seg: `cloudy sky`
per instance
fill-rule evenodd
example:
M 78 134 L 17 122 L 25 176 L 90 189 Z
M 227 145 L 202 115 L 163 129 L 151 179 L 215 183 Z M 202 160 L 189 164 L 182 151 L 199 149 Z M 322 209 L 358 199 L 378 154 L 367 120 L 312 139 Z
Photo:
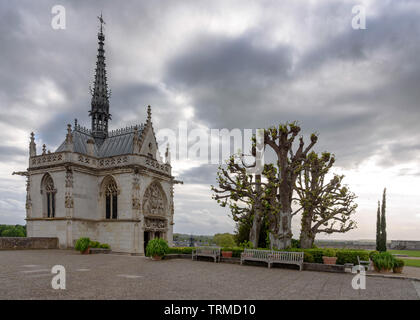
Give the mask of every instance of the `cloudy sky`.
M 337 239 L 373 239 L 375 235 L 376 206 L 384 187 L 388 189 L 388 239 L 420 240 L 420 1 L 353 1 L 275 1 L 169 1 L 0 1 L 0 224 L 25 224 L 25 179 L 10 174 L 27 169 L 29 133 L 35 131 L 38 149 L 44 142 L 53 152 L 65 137 L 66 125 L 76 118 L 87 127 L 90 104 L 89 86 L 93 79 L 97 45 L 98 16 L 102 10 L 106 22 L 105 45 L 109 85 L 112 91 L 111 103 L 112 129 L 145 121 L 147 104 L 152 105 L 155 131 L 166 129 L 176 130 L 180 121 L 187 121 L 188 128 L 223 129 L 264 127 L 298 119 L 306 138 L 312 131 L 320 134 L 316 151 L 331 151 L 337 158 L 335 172 L 345 174 L 347 183 L 358 196 L 357 229 L 343 235 L 333 235 Z M 175 232 L 202 234 L 233 231 L 234 225 L 227 210 L 219 207 L 211 198 L 210 185 L 215 183 L 216 166 L 190 161 L 173 159 L 174 174 L 185 183 L 175 189 Z M 66 8 L 66 29 L 55 30 L 51 27 L 52 7 L 58 4 Z M 352 7 L 363 4 L 366 10 L 366 30 L 352 29 Z M 294 237 L 299 235 L 299 218 L 293 220 Z

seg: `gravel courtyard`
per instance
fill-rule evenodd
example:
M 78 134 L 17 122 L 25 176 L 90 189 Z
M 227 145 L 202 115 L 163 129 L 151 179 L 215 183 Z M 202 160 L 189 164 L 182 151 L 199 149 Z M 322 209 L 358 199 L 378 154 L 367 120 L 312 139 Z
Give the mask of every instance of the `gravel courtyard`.
M 420 282 L 408 280 L 390 279 L 371 277 L 366 277 L 366 290 L 353 290 L 351 284 L 353 275 L 293 270 L 278 268 L 269 269 L 265 267 L 253 266 L 242 266 L 224 263 L 218 263 L 180 259 L 165 260 L 157 262 L 144 257 L 112 254 L 81 255 L 77 252 L 68 250 L 18 250 L 14 251 L 0 251 L 0 299 L 420 299 Z M 54 290 L 51 286 L 52 275 L 51 268 L 55 265 L 63 265 L 66 270 L 66 290 Z

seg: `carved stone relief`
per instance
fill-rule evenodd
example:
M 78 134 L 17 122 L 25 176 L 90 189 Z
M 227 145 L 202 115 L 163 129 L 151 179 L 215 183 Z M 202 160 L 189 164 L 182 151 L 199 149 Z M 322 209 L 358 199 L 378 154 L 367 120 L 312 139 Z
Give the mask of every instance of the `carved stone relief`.
M 166 220 L 162 219 L 150 218 L 145 217 L 145 229 L 148 230 L 152 230 L 165 231 L 166 229 Z
M 65 184 L 66 188 L 72 188 L 73 186 L 73 173 L 71 169 L 67 168 L 66 171 Z
M 65 207 L 68 208 L 73 208 L 74 204 L 73 196 L 70 193 L 66 192 L 65 197 Z
M 166 214 L 165 209 L 165 203 L 164 196 L 159 186 L 155 183 L 153 183 L 153 184 L 149 186 L 145 192 L 143 199 L 143 214 L 146 215 L 162 215 L 162 216 Z

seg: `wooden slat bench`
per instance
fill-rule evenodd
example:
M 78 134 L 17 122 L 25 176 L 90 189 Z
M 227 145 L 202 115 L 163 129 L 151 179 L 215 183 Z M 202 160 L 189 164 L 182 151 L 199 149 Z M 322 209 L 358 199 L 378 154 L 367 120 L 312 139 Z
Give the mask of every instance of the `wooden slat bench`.
M 195 256 L 196 260 L 197 260 L 198 256 L 202 256 L 211 257 L 213 258 L 215 262 L 220 261 L 221 249 L 222 248 L 212 247 L 196 247 L 192 252 L 192 259 L 193 261 Z
M 241 257 L 240 264 L 242 265 L 244 261 L 260 261 L 265 262 L 269 264 L 269 256 L 271 252 L 272 251 L 267 250 L 249 249 L 245 248 L 243 252 L 241 253 Z
M 244 249 L 244 251 L 241 255 L 241 266 L 245 260 L 254 261 L 259 261 L 266 262 L 271 269 L 271 264 L 275 263 L 294 264 L 299 266 L 299 270 L 302 270 L 304 257 L 304 252 L 284 252 L 268 250 L 250 249 Z
M 271 264 L 275 263 L 292 264 L 298 265 L 300 271 L 302 270 L 304 258 L 304 252 L 289 252 L 271 251 L 269 258 L 268 267 L 271 268 Z

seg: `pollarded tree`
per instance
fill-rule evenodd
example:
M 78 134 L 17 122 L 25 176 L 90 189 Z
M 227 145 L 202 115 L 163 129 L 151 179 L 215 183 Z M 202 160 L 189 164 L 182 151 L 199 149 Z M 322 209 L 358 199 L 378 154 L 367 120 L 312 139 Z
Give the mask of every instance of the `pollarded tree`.
M 239 155 L 232 155 L 228 161 L 225 169 L 220 165 L 217 176 L 218 187 L 211 186 L 211 189 L 214 193 L 213 198 L 223 207 L 229 206 L 234 222 L 247 223 L 251 220 L 252 224 L 250 231 L 249 239 L 253 243 L 254 247 L 258 246 L 258 239 L 261 227 L 262 217 L 261 200 L 263 196 L 263 184 L 261 181 L 261 175 L 253 175 L 248 173 L 245 165 L 239 163 L 241 159 Z
M 270 204 L 272 212 L 270 222 L 270 244 L 271 248 L 283 249 L 291 246 L 292 233 L 291 229 L 292 213 L 292 198 L 295 187 L 297 177 L 301 169 L 301 166 L 305 160 L 309 152 L 316 143 L 318 138 L 316 134 L 311 134 L 309 145 L 305 146 L 304 140 L 302 136 L 299 139 L 299 144 L 294 151 L 294 142 L 301 130 L 295 121 L 291 123 L 281 124 L 277 127 L 272 127 L 264 131 L 264 144 L 272 148 L 276 155 L 276 168 L 277 182 L 273 190 L 269 190 L 271 193 L 272 199 Z
M 334 163 L 335 159 L 330 153 L 324 152 L 319 156 L 315 152 L 311 152 L 302 166 L 297 178 L 296 191 L 298 196 L 296 200 L 300 207 L 294 214 L 300 211 L 302 212 L 300 242 L 301 248 L 311 248 L 317 234 L 322 233 L 330 234 L 333 233 L 344 233 L 356 227 L 356 223 L 351 219 L 351 215 L 355 213 L 357 206 L 354 202 L 356 198 L 355 194 L 350 192 L 348 188 L 342 184 L 344 176 L 335 175 L 329 181 L 326 177 Z

